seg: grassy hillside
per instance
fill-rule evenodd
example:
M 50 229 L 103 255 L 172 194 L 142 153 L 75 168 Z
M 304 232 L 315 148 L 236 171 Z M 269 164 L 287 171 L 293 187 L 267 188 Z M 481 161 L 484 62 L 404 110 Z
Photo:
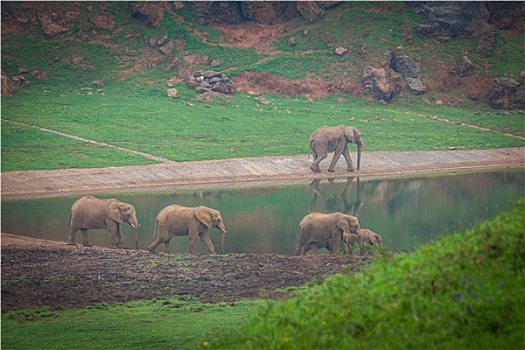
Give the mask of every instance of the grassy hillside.
M 365 151 L 388 150 L 429 150 L 487 148 L 523 146 L 523 140 L 505 134 L 525 137 L 525 121 L 523 113 L 516 111 L 501 113 L 492 109 L 482 100 L 469 99 L 469 83 L 449 79 L 448 70 L 466 53 L 475 65 L 478 84 L 496 76 L 515 77 L 523 68 L 523 34 L 510 36 L 498 31 L 494 55 L 488 58 L 476 55 L 476 39 L 459 39 L 441 43 L 432 38 L 423 39 L 414 34 L 412 44 L 402 42 L 404 35 L 414 24 L 422 22 L 413 9 L 401 3 L 346 2 L 325 14 L 317 23 L 310 23 L 300 17 L 275 29 L 264 51 L 229 43 L 225 28 L 197 25 L 187 6 L 177 12 L 171 3 L 157 28 L 146 27 L 130 15 L 133 3 L 117 2 L 101 3 L 78 3 L 80 13 L 73 28 L 51 38 L 44 35 L 39 27 L 30 26 L 24 31 L 2 31 L 2 71 L 9 77 L 22 73 L 32 84 L 26 88 L 19 88 L 14 97 L 2 97 L 2 171 L 114 166 L 152 163 L 147 159 L 125 152 L 94 146 L 41 131 L 29 126 L 37 126 L 156 155 L 178 161 L 308 153 L 308 136 L 320 125 L 352 124 L 359 128 L 367 144 Z M 424 75 L 436 89 L 419 97 L 405 91 L 388 106 L 363 98 L 361 78 L 364 67 L 381 65 L 385 52 L 393 49 L 421 60 Z M 269 91 L 262 96 L 271 103 L 264 105 L 245 91 L 230 97 L 220 97 L 210 101 L 196 101 L 197 93 L 181 81 L 190 74 L 203 68 L 223 71 L 233 79 L 241 79 L 244 72 L 269 73 L 270 81 L 262 85 L 255 80 L 241 81 L 255 91 Z M 276 93 L 282 85 L 278 79 L 286 79 L 291 87 L 305 85 L 311 90 L 327 90 L 314 82 L 330 82 L 336 86 L 347 86 L 352 94 L 338 92 L 313 100 L 307 96 L 284 97 Z M 147 43 L 152 38 L 158 39 L 166 35 L 177 43 L 171 54 L 165 55 Z M 93 31 L 89 18 L 101 14 L 115 21 L 115 28 Z M 176 99 L 166 97 L 167 82 L 173 80 L 180 96 Z M 332 53 L 336 46 L 350 47 L 351 53 L 343 58 Z M 29 74 L 34 71 L 45 72 L 45 78 L 39 80 Z M 170 69 L 168 63 L 180 59 L 179 69 Z M 468 128 L 464 124 L 481 126 L 491 131 Z M 368 54 L 360 55 L 358 50 L 364 43 Z M 288 46 L 290 36 L 297 37 L 295 46 Z M 246 30 L 246 40 L 250 40 L 250 33 L 242 23 L 239 30 Z M 212 60 L 222 60 L 218 68 L 211 67 Z M 445 123 L 436 120 L 436 116 L 453 122 Z M 104 80 L 104 86 L 97 86 L 92 82 Z M 61 3 L 64 10 L 72 4 Z
M 360 273 L 350 276 L 339 274 L 330 277 L 320 285 L 312 287 L 295 298 L 266 305 L 252 318 L 234 331 L 220 334 L 218 341 L 210 340 L 205 347 L 231 349 L 311 349 L 370 349 L 396 348 L 423 349 L 479 349 L 483 348 L 516 349 L 524 347 L 525 305 L 524 275 L 525 261 L 524 221 L 525 201 L 521 200 L 513 210 L 466 232 L 449 236 L 427 245 L 408 255 L 384 256 Z

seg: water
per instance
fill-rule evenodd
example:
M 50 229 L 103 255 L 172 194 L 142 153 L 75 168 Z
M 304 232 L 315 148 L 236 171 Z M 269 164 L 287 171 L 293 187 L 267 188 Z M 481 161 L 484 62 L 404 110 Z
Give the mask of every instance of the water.
M 102 195 L 96 197 L 105 198 L 114 197 L 135 206 L 139 222 L 139 248 L 144 249 L 154 241 L 153 231 L 156 214 L 164 207 L 171 204 L 190 206 L 204 205 L 220 210 L 226 226 L 225 253 L 269 253 L 293 255 L 298 223 L 309 212 L 331 212 L 338 211 L 357 216 L 362 227 L 371 229 L 382 235 L 384 246 L 395 252 L 412 250 L 416 246 L 436 238 L 440 233 L 466 229 L 487 218 L 509 209 L 511 202 L 525 195 L 525 169 L 476 173 L 376 180 L 360 180 L 355 178 L 333 181 L 322 180 L 291 186 L 267 187 L 256 188 Z M 81 196 L 1 201 L 2 232 L 66 242 L 70 207 Z M 108 246 L 110 242 L 108 230 L 88 230 L 91 241 L 94 245 Z M 183 252 L 187 249 L 188 237 L 174 237 L 171 241 L 171 252 Z M 123 223 L 122 228 L 126 244 L 133 248 L 133 231 L 129 225 Z M 211 238 L 218 249 L 220 235 L 218 230 L 210 229 Z M 207 253 L 204 243 L 198 241 L 195 247 L 196 253 Z M 76 243 L 82 242 L 80 232 L 76 232 Z M 162 244 L 157 250 L 162 251 Z

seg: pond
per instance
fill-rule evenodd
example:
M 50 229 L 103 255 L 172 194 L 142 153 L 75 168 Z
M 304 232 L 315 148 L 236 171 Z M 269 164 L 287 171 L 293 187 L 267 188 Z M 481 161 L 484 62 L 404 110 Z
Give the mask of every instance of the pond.
M 393 252 L 408 251 L 435 238 L 441 234 L 469 228 L 485 218 L 489 218 L 510 208 L 511 202 L 525 195 L 525 169 L 514 169 L 462 174 L 453 174 L 391 179 L 362 179 L 351 177 L 337 181 L 320 180 L 289 186 L 212 190 L 159 192 L 104 195 L 96 196 L 102 198 L 115 198 L 134 205 L 140 225 L 139 234 L 139 249 L 145 249 L 154 241 L 153 232 L 156 215 L 164 207 L 171 204 L 190 206 L 204 205 L 221 211 L 226 226 L 225 253 L 269 253 L 294 255 L 298 222 L 309 212 L 342 212 L 357 216 L 363 228 L 368 228 L 382 235 L 384 246 Z M 12 200 L 3 200 L 1 205 L 2 232 L 37 238 L 66 241 L 68 233 L 68 222 L 71 205 L 81 196 Z M 107 230 L 89 230 L 88 234 L 94 245 L 109 246 L 110 239 Z M 187 249 L 188 237 L 174 237 L 171 241 L 171 252 L 183 252 Z M 133 229 L 124 223 L 121 227 L 127 246 L 133 247 Z M 210 229 L 210 237 L 218 249 L 220 234 L 217 229 Z M 207 253 L 204 243 L 198 241 L 195 247 L 196 253 Z M 81 242 L 81 233 L 77 231 L 76 242 Z M 156 251 L 164 250 L 162 245 Z

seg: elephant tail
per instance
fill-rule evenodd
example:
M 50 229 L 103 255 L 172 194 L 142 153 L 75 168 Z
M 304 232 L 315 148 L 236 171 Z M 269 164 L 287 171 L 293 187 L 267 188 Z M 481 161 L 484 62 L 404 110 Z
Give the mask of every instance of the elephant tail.
M 68 227 L 71 227 L 71 222 L 72 214 L 72 210 L 70 210 L 70 214 L 68 223 Z
M 155 220 L 154 231 L 154 237 L 156 236 L 157 232 L 158 223 L 158 219 Z

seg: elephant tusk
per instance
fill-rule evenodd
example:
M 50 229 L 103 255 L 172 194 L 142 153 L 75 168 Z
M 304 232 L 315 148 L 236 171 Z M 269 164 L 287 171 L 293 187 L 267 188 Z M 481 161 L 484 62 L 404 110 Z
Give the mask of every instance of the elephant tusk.
M 137 227 L 136 228 L 135 224 L 131 223 L 132 228 L 136 229 Z

